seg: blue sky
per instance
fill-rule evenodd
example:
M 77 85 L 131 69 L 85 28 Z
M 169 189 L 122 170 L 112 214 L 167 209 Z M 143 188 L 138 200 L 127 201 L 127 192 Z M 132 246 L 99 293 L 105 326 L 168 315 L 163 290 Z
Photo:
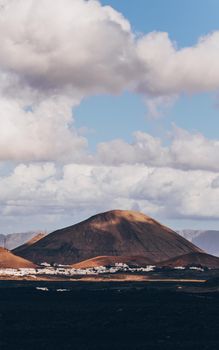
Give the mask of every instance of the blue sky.
M 157 119 L 149 118 L 143 97 L 129 93 L 125 93 L 117 96 L 107 95 L 102 95 L 86 98 L 76 110 L 75 113 L 76 119 L 75 123 L 79 128 L 86 126 L 88 130 L 87 136 L 91 150 L 95 149 L 96 144 L 105 140 L 110 140 L 116 138 L 123 138 L 128 141 L 132 141 L 132 132 L 138 130 L 146 131 L 165 140 L 168 132 L 172 127 L 173 123 L 182 128 L 196 132 L 200 132 L 207 137 L 214 139 L 218 137 L 219 123 L 219 106 L 217 106 L 217 97 L 216 93 L 206 93 L 196 94 L 184 94 L 184 96 L 179 96 L 173 106 L 164 112 L 162 118 Z M 166 31 L 172 40 L 176 41 L 178 47 L 193 46 L 197 41 L 201 36 L 211 33 L 219 27 L 219 2 L 216 0 L 186 0 L 182 1 L 178 0 L 138 0 L 134 1 L 122 0 L 115 0 L 113 1 L 101 0 L 102 5 L 110 5 L 122 13 L 130 22 L 135 32 L 146 33 L 154 31 Z
M 117 138 L 122 138 L 130 142 L 134 131 L 140 130 L 151 133 L 153 135 L 162 138 L 165 143 L 167 136 L 169 130 L 170 132 L 174 123 L 179 127 L 194 132 L 200 132 L 208 138 L 215 139 L 218 137 L 219 123 L 219 111 L 214 94 L 204 93 L 196 95 L 186 95 L 179 97 L 172 107 L 165 111 L 160 118 L 153 119 L 148 115 L 147 108 L 142 97 L 129 93 L 125 93 L 119 96 L 103 95 L 87 98 L 81 104 L 75 111 L 75 125 L 80 128 L 86 127 L 84 131 L 89 141 L 89 146 L 91 150 L 95 150 L 96 145 L 100 142 Z
M 219 228 L 219 135 L 219 0 L 100 0 L 55 0 L 5 0 L 0 9 L 0 38 L 1 44 L 0 71 L 0 228 L 6 233 L 44 228 L 48 231 L 71 224 L 98 212 L 111 209 L 137 209 L 174 228 Z
M 135 32 L 141 32 L 145 33 L 153 31 L 165 31 L 169 33 L 171 39 L 177 42 L 180 48 L 181 47 L 195 44 L 198 38 L 211 32 L 218 29 L 218 22 L 219 4 L 217 0 L 164 0 L 138 0 L 134 1 L 124 0 L 113 0 L 115 1 L 102 0 L 101 3 L 105 5 L 110 5 L 122 13 L 127 18 L 128 18 Z

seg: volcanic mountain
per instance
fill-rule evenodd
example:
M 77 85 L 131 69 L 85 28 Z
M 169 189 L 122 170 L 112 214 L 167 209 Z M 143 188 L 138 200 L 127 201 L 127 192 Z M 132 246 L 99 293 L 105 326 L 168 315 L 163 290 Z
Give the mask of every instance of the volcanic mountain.
M 0 248 L 0 268 L 16 268 L 14 269 L 21 268 L 34 268 L 37 266 L 31 262 L 27 260 L 17 256 L 13 254 L 9 251 L 8 250 L 1 247 Z
M 82 222 L 69 227 L 58 230 L 48 235 L 37 242 L 19 252 L 19 255 L 36 263 L 47 262 L 51 263 L 54 262 L 62 264 L 73 264 L 81 261 L 99 256 L 142 256 L 153 261 L 160 261 L 191 252 L 198 252 L 201 250 L 170 229 L 166 227 L 149 217 L 141 213 L 132 211 L 113 210 L 93 216 Z
M 159 266 L 172 267 L 185 267 L 189 266 L 198 267 L 196 266 L 207 267 L 213 269 L 219 269 L 219 258 L 209 254 L 202 252 L 194 252 L 186 254 L 164 261 L 159 263 Z

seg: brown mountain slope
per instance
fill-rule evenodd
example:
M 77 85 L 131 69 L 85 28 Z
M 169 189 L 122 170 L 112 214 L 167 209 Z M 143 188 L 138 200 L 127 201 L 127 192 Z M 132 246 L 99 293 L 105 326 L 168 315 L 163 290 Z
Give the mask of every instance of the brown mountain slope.
M 54 232 L 22 251 L 21 256 L 35 262 L 53 262 L 65 264 L 71 264 L 98 256 L 135 256 L 137 255 L 144 256 L 155 261 L 160 261 L 191 252 L 201 251 L 198 248 L 170 229 L 162 225 L 148 216 L 138 212 L 117 210 L 107 212 L 98 214 L 80 223 Z
M 141 267 L 149 265 L 153 265 L 154 263 L 152 260 L 144 256 L 97 256 L 99 257 L 92 258 L 72 265 L 73 268 L 82 268 L 80 269 L 89 268 L 103 266 L 113 266 L 117 263 L 122 263 L 126 264 L 130 266 Z
M 32 262 L 17 256 L 13 254 L 9 251 L 8 250 L 1 247 L 0 248 L 0 268 L 32 268 L 36 267 L 36 265 L 32 263 Z
M 193 252 L 195 253 L 190 253 L 173 258 L 159 263 L 159 266 L 178 267 L 195 266 L 199 266 L 206 267 L 214 269 L 219 269 L 219 258 L 209 254 L 205 253 Z
M 41 239 L 45 237 L 46 235 L 47 234 L 42 232 L 40 233 L 39 233 L 28 241 L 20 246 L 15 248 L 13 251 L 13 253 L 19 256 L 20 255 L 22 255 L 22 252 L 26 250 L 26 248 L 30 247 L 32 245 L 37 242 Z

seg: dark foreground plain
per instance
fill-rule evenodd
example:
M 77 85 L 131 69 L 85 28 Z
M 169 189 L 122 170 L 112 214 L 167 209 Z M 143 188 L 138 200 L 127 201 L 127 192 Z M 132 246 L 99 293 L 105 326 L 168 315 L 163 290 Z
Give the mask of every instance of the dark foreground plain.
M 219 293 L 215 291 L 208 292 L 208 288 L 202 292 L 192 284 L 184 286 L 168 283 L 164 287 L 162 283 L 148 284 L 143 283 L 107 282 L 100 283 L 80 282 L 32 282 L 0 281 L 0 350 L 6 350 L 10 349 L 17 350 L 49 350 L 59 349 L 92 350 L 96 349 L 105 350 L 183 350 L 210 350 L 219 349 L 219 316 L 218 312 L 219 300 Z M 36 287 L 49 288 L 49 291 L 37 290 Z M 57 289 L 68 289 L 68 291 L 57 291 Z

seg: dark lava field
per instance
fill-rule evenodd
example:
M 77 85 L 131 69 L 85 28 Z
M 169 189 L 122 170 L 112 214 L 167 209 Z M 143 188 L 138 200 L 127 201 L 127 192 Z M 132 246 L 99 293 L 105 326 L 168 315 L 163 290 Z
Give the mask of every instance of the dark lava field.
M 219 349 L 219 292 L 192 292 L 178 291 L 170 286 L 169 288 L 163 288 L 157 284 L 152 286 L 141 283 L 111 283 L 45 282 L 19 282 L 0 282 L 0 350 L 12 349 L 17 350 L 50 350 L 58 349 L 92 350 L 96 349 L 105 350 L 189 350 L 213 350 Z M 35 289 L 48 287 L 50 291 Z

